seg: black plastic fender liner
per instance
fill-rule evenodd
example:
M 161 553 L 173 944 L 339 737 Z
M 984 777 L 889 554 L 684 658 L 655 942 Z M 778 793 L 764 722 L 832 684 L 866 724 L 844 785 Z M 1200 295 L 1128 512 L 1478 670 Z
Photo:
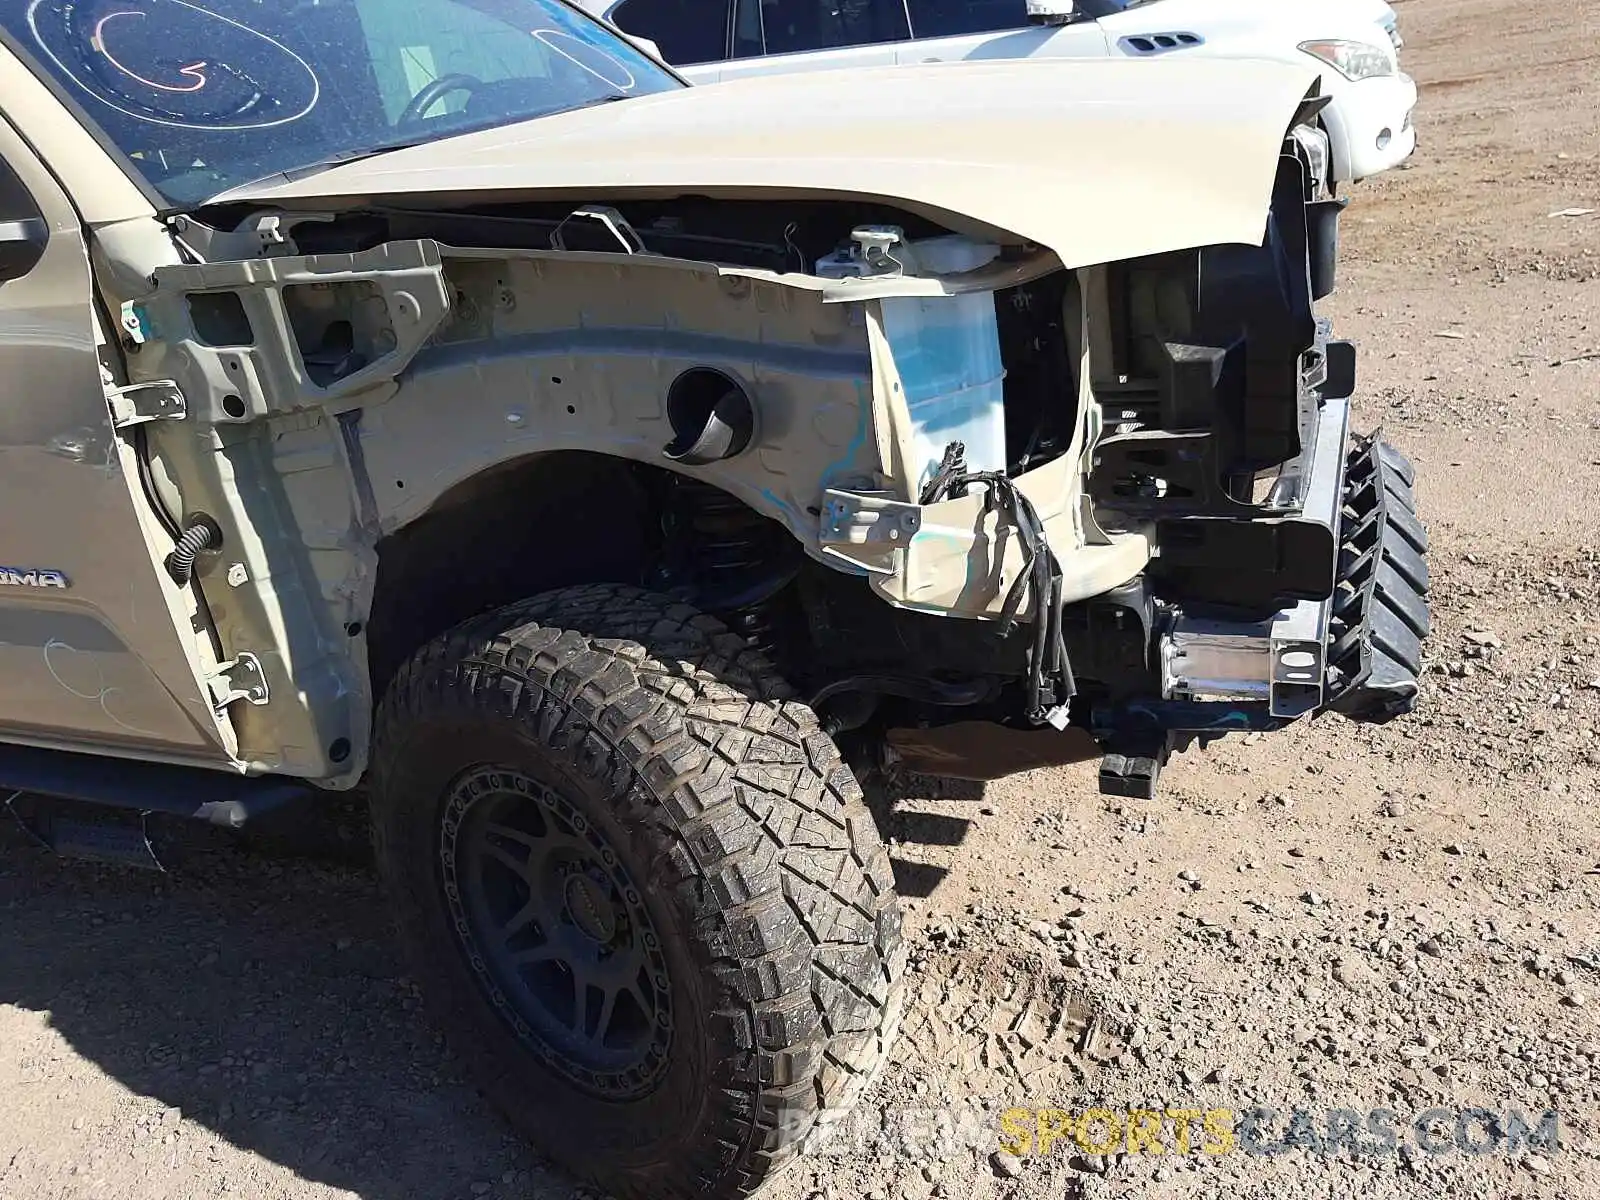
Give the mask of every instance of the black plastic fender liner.
M 1356 446 L 1350 457 L 1340 530 L 1339 585 L 1335 593 L 1328 649 L 1330 708 L 1358 721 L 1382 722 L 1411 710 L 1415 705 L 1423 659 L 1422 645 L 1429 632 L 1427 534 L 1416 513 L 1413 466 L 1403 455 L 1375 433 Z
M 1305 206 L 1307 219 L 1307 248 L 1313 301 L 1321 299 L 1335 291 L 1339 217 L 1348 202 L 1346 198 L 1309 201 Z

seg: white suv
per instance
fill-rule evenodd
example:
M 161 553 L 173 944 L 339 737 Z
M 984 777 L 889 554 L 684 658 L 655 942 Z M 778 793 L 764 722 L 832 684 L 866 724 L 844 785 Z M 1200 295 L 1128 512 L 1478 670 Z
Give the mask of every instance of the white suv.
M 1394 11 L 1381 0 L 1056 0 L 1070 10 L 1048 24 L 1030 24 L 1027 0 L 578 0 L 579 5 L 637 38 L 649 39 L 692 83 L 718 82 L 752 75 L 961 59 L 1211 56 L 1261 58 L 1320 65 L 1323 92 L 1332 98 L 1320 117 L 1329 137 L 1329 184 L 1336 185 L 1370 176 L 1405 161 L 1416 146 L 1412 115 L 1417 87 L 1398 67 Z

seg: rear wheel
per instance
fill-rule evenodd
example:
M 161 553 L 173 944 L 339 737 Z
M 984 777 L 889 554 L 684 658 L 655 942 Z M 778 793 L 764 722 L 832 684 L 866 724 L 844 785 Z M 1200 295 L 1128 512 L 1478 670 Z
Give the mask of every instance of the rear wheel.
M 495 1103 L 548 1155 L 621 1196 L 745 1195 L 844 1115 L 882 1061 L 896 1024 L 903 953 L 888 861 L 855 782 L 829 739 L 764 660 L 712 618 L 636 588 L 590 586 L 553 592 L 468 623 L 424 648 L 396 677 L 379 713 L 373 773 L 374 842 L 413 964 L 447 1032 Z

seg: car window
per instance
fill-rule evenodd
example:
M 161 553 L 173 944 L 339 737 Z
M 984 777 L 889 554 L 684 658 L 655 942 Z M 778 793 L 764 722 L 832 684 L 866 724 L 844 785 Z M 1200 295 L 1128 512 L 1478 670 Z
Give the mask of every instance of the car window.
M 369 51 L 370 61 L 387 120 L 397 121 L 414 95 L 433 80 L 458 73 L 491 83 L 547 74 L 548 46 L 532 38 L 510 38 L 504 21 L 485 12 L 448 3 L 393 4 L 390 0 L 354 0 Z M 461 111 L 469 98 L 465 91 L 444 95 L 431 112 Z
M 920 39 L 996 31 L 1024 27 L 1028 24 L 1025 0 L 907 0 L 911 21 L 913 36 Z
M 612 22 L 626 32 L 655 41 L 667 63 L 679 66 L 722 61 L 727 57 L 728 0 L 625 0 L 611 15 Z
M 157 193 L 177 208 L 191 206 L 248 182 L 333 161 L 685 85 L 608 27 L 556 0 L 330 0 L 292 4 L 242 0 L 35 0 L 0 5 L 0 27 L 88 116 Z
M 903 0 L 740 0 L 735 25 L 735 57 L 820 50 L 907 40 L 911 37 Z

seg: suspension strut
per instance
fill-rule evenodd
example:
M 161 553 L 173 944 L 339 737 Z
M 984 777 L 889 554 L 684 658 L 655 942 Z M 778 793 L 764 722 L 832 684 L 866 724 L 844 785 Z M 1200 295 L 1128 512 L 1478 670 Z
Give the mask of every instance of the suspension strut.
M 776 659 L 780 653 L 793 599 L 784 592 L 799 572 L 802 556 L 799 546 L 783 527 L 755 512 L 737 498 L 703 481 L 680 477 L 673 482 L 665 529 L 668 551 L 668 572 L 694 605 L 718 617 L 755 648 Z

